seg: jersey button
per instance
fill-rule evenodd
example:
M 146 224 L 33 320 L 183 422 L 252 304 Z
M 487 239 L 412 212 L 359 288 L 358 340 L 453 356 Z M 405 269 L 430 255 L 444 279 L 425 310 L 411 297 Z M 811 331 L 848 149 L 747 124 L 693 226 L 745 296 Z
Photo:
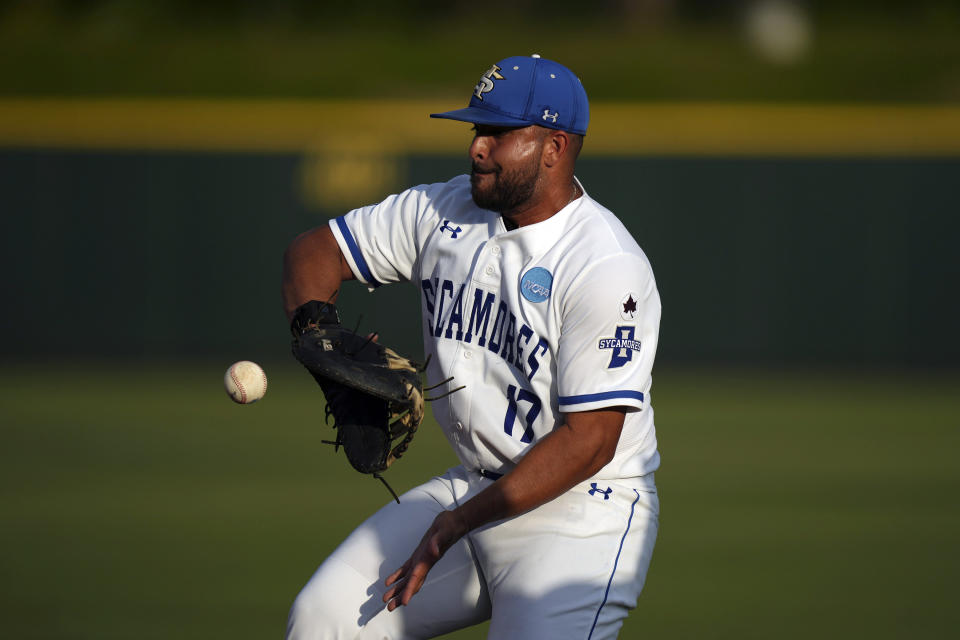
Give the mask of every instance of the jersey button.
M 484 270 L 487 275 L 493 275 L 495 271 L 493 267 L 494 266 L 488 265 Z
M 473 354 L 472 351 L 464 351 L 464 358 L 469 359 L 471 359 Z
M 499 246 L 494 245 L 491 249 L 491 251 L 493 255 L 498 256 L 501 254 L 501 250 Z
M 463 429 L 463 425 L 461 422 L 457 422 L 456 424 L 456 428 L 458 431 L 462 431 Z

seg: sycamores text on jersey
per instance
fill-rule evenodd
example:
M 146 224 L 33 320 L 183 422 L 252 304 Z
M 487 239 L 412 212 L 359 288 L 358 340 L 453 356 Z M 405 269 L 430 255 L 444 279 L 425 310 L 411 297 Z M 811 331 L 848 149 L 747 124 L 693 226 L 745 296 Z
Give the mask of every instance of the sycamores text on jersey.
M 426 310 L 425 320 L 432 337 L 461 341 L 486 348 L 520 371 L 531 381 L 540 366 L 539 358 L 547 352 L 549 344 L 545 339 L 537 336 L 531 328 L 518 320 L 505 301 L 499 299 L 495 293 L 486 291 L 479 286 L 474 289 L 472 299 L 464 300 L 466 285 L 436 278 L 421 280 Z

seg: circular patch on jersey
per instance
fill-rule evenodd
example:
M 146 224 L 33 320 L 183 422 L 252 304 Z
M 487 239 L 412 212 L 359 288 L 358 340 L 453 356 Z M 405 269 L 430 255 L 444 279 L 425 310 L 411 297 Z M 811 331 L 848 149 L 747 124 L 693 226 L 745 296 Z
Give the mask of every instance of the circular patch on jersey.
M 546 301 L 549 297 L 551 292 L 553 275 L 546 269 L 541 267 L 536 267 L 527 271 L 522 277 L 520 287 L 522 296 L 529 301 L 537 303 Z
M 628 294 L 621 300 L 619 309 L 620 317 L 624 320 L 630 321 L 636 319 L 638 303 L 636 295 L 629 291 Z

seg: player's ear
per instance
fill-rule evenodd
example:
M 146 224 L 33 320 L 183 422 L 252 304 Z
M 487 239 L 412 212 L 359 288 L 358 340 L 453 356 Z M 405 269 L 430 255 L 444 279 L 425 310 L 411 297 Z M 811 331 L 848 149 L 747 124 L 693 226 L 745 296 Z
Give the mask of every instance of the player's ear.
M 543 156 L 545 165 L 551 167 L 559 164 L 564 157 L 568 154 L 571 144 L 570 136 L 567 132 L 545 128 L 546 133 L 544 137 L 543 145 Z

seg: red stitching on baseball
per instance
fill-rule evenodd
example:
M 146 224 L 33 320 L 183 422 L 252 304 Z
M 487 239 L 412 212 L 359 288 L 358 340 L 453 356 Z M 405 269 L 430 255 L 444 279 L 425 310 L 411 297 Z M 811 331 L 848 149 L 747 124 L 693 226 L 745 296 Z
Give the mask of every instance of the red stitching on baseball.
M 242 384 L 236 375 L 235 370 L 236 366 L 230 367 L 230 372 L 231 378 L 235 384 L 238 388 L 241 394 L 241 403 L 244 404 L 246 403 L 246 392 Z

